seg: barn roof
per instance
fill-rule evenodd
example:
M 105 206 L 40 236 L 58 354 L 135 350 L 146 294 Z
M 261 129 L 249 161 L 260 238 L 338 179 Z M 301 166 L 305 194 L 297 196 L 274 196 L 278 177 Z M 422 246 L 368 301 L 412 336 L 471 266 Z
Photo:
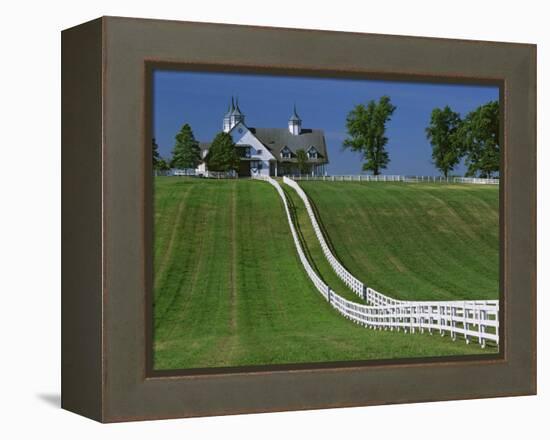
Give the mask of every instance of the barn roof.
M 317 161 L 323 163 L 328 161 L 327 149 L 323 130 L 317 129 L 302 129 L 299 135 L 291 134 L 287 128 L 250 128 L 249 126 L 250 131 L 267 147 L 278 160 L 281 160 L 281 151 L 286 146 L 291 152 L 293 158 L 296 154 L 297 150 L 302 149 L 306 151 L 312 147 L 317 150 L 319 158 Z

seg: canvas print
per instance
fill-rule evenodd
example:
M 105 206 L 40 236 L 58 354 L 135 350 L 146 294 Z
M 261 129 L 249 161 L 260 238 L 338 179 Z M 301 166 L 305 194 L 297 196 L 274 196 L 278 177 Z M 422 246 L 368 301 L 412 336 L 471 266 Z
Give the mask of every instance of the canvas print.
M 151 79 L 152 104 L 153 224 L 153 364 L 155 370 L 202 369 L 466 356 L 499 353 L 499 212 L 500 116 L 499 87 L 487 85 L 438 83 L 155 69 Z

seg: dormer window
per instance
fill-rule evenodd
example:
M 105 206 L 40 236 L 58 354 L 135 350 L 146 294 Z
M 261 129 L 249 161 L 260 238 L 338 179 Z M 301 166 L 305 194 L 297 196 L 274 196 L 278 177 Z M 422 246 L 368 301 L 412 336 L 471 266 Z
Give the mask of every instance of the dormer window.
M 281 151 L 281 157 L 284 159 L 290 159 L 291 157 L 291 152 L 289 148 L 285 146 Z
M 310 159 L 317 159 L 318 157 L 318 153 L 316 149 L 313 146 L 309 148 L 307 152 L 309 160 Z

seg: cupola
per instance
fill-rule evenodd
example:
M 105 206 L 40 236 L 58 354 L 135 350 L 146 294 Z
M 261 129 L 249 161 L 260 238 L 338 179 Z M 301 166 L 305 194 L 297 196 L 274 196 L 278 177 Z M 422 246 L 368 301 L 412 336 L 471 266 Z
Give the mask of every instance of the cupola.
M 289 117 L 288 125 L 289 131 L 294 135 L 299 135 L 301 131 L 301 128 L 302 122 L 296 111 L 296 107 L 294 104 L 293 112 L 290 118 Z

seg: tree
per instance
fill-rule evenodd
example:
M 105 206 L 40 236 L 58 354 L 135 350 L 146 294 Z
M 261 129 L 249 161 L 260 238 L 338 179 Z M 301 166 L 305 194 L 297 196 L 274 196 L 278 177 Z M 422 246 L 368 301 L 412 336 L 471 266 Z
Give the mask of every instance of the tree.
M 158 151 L 158 145 L 156 142 L 155 138 L 152 138 L 152 165 L 154 170 L 158 170 L 159 168 L 160 155 Z
M 349 137 L 344 142 L 342 148 L 361 153 L 365 162 L 363 165 L 363 171 L 372 171 L 374 175 L 380 174 L 380 170 L 386 168 L 390 160 L 388 153 L 385 149 L 388 139 L 385 134 L 387 122 L 391 120 L 391 117 L 396 108 L 391 102 L 389 96 L 382 96 L 377 103 L 372 99 L 365 107 L 363 104 L 356 105 L 352 111 L 348 114 L 346 121 L 346 125 Z
M 289 162 L 283 161 L 280 165 L 280 175 L 288 175 L 292 173 L 292 164 Z
M 196 168 L 201 161 L 201 153 L 198 142 L 195 139 L 190 125 L 185 123 L 175 137 L 176 141 L 172 153 L 171 167 L 182 169 Z
M 168 171 L 170 168 L 169 162 L 164 159 L 165 158 L 160 158 L 158 162 L 157 169 L 160 171 Z
M 169 163 L 165 159 L 160 156 L 158 149 L 158 145 L 156 141 L 154 137 L 152 140 L 152 161 L 153 169 L 155 172 L 155 176 L 157 171 L 166 171 L 170 169 Z
M 296 154 L 297 166 L 300 174 L 308 173 L 310 167 L 308 161 L 308 157 L 306 151 L 303 149 L 297 149 Z
M 461 156 L 461 152 L 456 141 L 456 134 L 461 124 L 460 115 L 452 110 L 448 105 L 442 109 L 436 108 L 432 110 L 430 124 L 426 129 L 426 135 L 432 146 L 432 157 L 434 165 L 442 172 L 446 179 L 449 173 L 460 162 Z
M 228 133 L 221 132 L 216 135 L 205 158 L 205 160 L 209 170 L 220 172 L 226 172 L 232 170 L 238 170 L 240 161 L 235 145 L 232 138 Z
M 490 178 L 493 174 L 499 172 L 500 159 L 499 124 L 499 105 L 498 101 L 492 101 L 471 112 L 465 117 L 456 134 L 456 138 L 459 146 L 466 159 L 467 171 L 466 176 L 477 176 Z

